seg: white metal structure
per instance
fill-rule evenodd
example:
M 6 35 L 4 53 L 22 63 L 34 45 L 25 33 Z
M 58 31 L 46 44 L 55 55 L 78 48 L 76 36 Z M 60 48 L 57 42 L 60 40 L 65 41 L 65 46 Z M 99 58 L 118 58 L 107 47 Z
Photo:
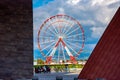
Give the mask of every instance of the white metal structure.
M 45 57 L 46 57 L 46 62 L 47 64 L 51 63 L 52 59 L 58 60 L 57 61 L 59 64 L 60 60 L 63 60 L 65 63 L 68 60 L 72 62 L 70 63 L 76 63 L 76 61 L 75 57 L 77 57 L 81 52 L 84 46 L 84 39 L 85 41 L 84 35 L 84 31 L 79 22 L 73 18 L 69 16 L 61 14 L 57 15 L 51 17 L 44 21 L 42 25 L 41 25 L 39 30 L 38 33 L 38 46 L 40 50 L 42 55 Z

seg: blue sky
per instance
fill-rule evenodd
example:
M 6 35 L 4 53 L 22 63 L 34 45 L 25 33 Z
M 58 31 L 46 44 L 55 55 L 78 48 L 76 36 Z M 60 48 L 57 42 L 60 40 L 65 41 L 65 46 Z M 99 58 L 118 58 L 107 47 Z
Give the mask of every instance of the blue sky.
M 44 21 L 48 18 L 54 15 L 59 14 L 66 14 L 74 18 L 79 21 L 83 28 L 85 32 L 85 46 L 83 52 L 79 55 L 78 59 L 83 59 L 83 58 L 87 59 L 90 55 L 92 51 L 96 45 L 98 41 L 102 35 L 108 24 L 112 18 L 118 8 L 120 4 L 120 1 L 118 0 L 33 0 L 33 24 L 34 46 L 34 59 L 35 59 L 39 58 L 44 59 L 40 53 L 40 52 L 37 46 L 37 34 L 40 26 L 43 22 Z

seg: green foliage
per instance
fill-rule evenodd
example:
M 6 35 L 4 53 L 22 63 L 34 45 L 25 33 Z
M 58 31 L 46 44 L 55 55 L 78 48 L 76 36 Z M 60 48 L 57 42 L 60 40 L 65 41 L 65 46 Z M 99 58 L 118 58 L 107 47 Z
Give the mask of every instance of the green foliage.
M 56 64 L 52 65 L 48 65 L 51 69 L 52 70 L 56 72 L 60 72 L 67 71 L 66 66 L 65 68 L 65 64 Z M 82 68 L 83 68 L 83 65 L 81 64 L 68 64 L 68 71 L 76 71 L 71 69 Z M 42 64 L 38 64 L 40 65 L 35 65 L 34 68 L 37 67 L 35 68 L 42 66 L 46 66 Z
M 38 59 L 37 62 L 37 64 L 44 64 L 44 61 L 40 59 Z
M 65 68 L 65 64 L 55 64 L 53 65 L 49 65 L 51 69 L 52 68 L 56 68 L 60 69 L 61 68 Z M 68 64 L 68 68 L 83 68 L 83 65 L 79 64 Z M 44 64 L 38 64 L 40 65 L 35 65 L 34 67 L 44 66 Z

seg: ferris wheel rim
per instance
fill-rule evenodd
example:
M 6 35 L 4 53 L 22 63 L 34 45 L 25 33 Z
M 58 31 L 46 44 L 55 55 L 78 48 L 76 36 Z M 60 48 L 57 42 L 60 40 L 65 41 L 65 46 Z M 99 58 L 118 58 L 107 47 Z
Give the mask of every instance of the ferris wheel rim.
M 76 22 L 80 28 L 80 29 L 82 33 L 82 40 L 83 38 L 82 44 L 80 50 L 76 53 L 78 54 L 74 56 L 77 57 L 78 57 L 78 55 L 82 52 L 84 45 L 85 42 L 84 31 L 80 23 L 78 23 L 80 22 L 75 19 L 65 14 L 57 14 L 57 15 L 50 17 L 43 22 L 39 29 L 38 34 L 38 38 L 39 36 L 41 31 L 44 26 L 44 24 L 45 24 L 50 20 L 56 17 L 61 16 L 65 16 Z M 38 40 L 38 47 L 40 50 L 41 54 L 45 57 L 48 57 L 44 55 L 46 54 L 45 53 L 41 51 L 42 50 L 40 44 L 39 37 Z M 51 24 L 52 24 L 52 23 L 51 22 Z

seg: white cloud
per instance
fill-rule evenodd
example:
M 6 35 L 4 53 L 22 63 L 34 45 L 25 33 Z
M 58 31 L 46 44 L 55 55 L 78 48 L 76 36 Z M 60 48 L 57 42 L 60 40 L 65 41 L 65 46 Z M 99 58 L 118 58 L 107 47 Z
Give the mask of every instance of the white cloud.
M 91 0 L 89 3 L 90 6 L 91 4 L 90 8 L 92 8 L 89 10 L 93 10 L 95 15 L 95 18 L 93 18 L 103 24 L 105 24 L 105 26 L 108 26 L 106 24 L 108 24 L 113 16 L 120 5 L 120 0 Z M 113 9 L 112 7 L 111 9 L 110 5 L 114 5 Z M 116 4 L 117 3 L 119 4 Z
M 94 27 L 90 28 L 92 32 L 92 36 L 93 38 L 97 38 L 101 36 L 103 33 L 105 29 L 104 27 Z
M 43 22 L 44 21 L 51 16 L 58 14 L 66 14 L 74 18 L 79 21 L 83 28 L 85 32 L 85 46 L 84 50 L 88 50 L 92 51 L 94 48 L 98 39 L 100 38 L 108 24 L 112 18 L 115 13 L 117 9 L 120 5 L 120 0 L 53 0 L 53 1 L 37 8 L 34 8 L 33 11 L 33 21 L 34 37 L 34 50 L 37 49 L 38 49 L 37 40 L 38 35 L 37 34 L 40 26 Z M 88 26 L 89 25 L 91 26 Z
M 107 6 L 114 3 L 120 1 L 118 0 L 91 0 L 91 5 L 94 6 L 98 6 L 96 5 L 100 6 L 99 5 L 103 6 Z
M 87 25 L 95 25 L 95 22 L 92 20 L 80 20 L 80 22 L 79 20 L 80 24 Z
M 91 5 L 93 6 L 97 5 L 101 5 L 101 3 L 105 0 L 92 0 Z
M 97 22 L 98 20 L 101 24 L 105 24 L 106 27 L 110 21 L 115 13 L 117 9 L 116 7 L 116 9 L 112 9 L 106 6 L 101 6 L 98 11 L 97 10 L 95 15 Z
M 48 17 L 61 13 L 66 14 L 73 17 L 79 21 L 80 21 L 81 25 L 93 25 L 92 29 L 91 27 L 92 33 L 92 35 L 88 37 L 90 37 L 99 38 L 107 26 L 119 6 L 119 4 L 115 5 L 113 4 L 118 3 L 120 2 L 119 0 L 55 0 L 43 6 L 37 7 L 39 8 L 34 8 L 33 11 L 33 23 L 34 21 L 33 26 L 34 26 L 33 29 L 35 30 L 34 33 L 35 37 L 34 35 L 34 40 L 36 40 L 38 30 L 43 21 L 47 19 Z M 94 27 L 94 26 L 98 26 L 99 27 Z M 109 6 L 113 5 L 112 6 L 112 7 Z M 84 26 L 82 27 L 87 27 L 85 26 Z M 86 30 L 85 30 L 83 31 L 88 31 Z
M 88 49 L 89 47 L 89 50 L 94 49 L 96 45 L 97 44 L 86 44 L 85 47 L 86 45 Z
M 75 5 L 79 3 L 81 1 L 79 0 L 67 0 L 67 3 L 71 5 Z
M 64 9 L 62 8 L 58 8 L 59 11 L 58 14 L 65 14 Z

